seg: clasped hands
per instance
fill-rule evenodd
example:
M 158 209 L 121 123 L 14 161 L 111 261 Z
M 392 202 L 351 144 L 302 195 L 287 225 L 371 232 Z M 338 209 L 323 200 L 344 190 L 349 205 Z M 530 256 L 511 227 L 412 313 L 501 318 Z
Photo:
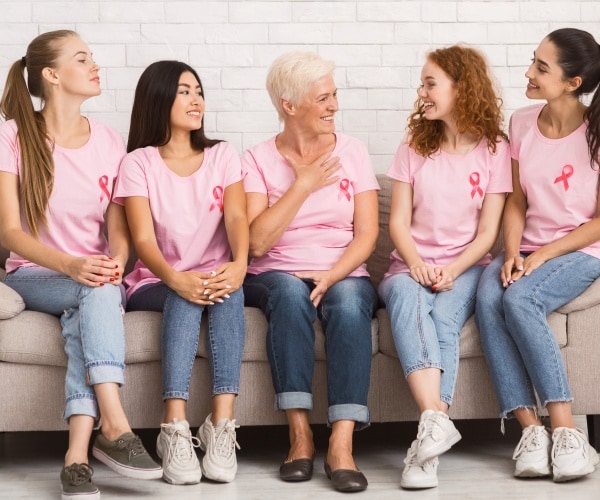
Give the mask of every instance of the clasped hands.
M 186 271 L 176 273 L 175 277 L 168 286 L 174 290 L 183 298 L 190 302 L 202 305 L 214 305 L 214 303 L 222 303 L 231 296 L 229 294 L 239 289 L 242 285 L 246 270 L 246 265 L 235 262 L 227 262 L 214 271 L 208 272 Z

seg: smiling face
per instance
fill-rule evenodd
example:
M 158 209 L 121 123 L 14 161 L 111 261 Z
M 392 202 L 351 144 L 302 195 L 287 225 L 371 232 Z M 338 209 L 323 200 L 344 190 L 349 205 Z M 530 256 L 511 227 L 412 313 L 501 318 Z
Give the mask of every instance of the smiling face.
M 100 86 L 99 67 L 94 61 L 89 48 L 83 40 L 77 36 L 70 36 L 62 42 L 60 53 L 53 68 L 44 68 L 43 75 L 52 87 L 70 94 L 86 98 L 99 95 L 101 92 Z
M 187 70 L 180 75 L 176 96 L 172 106 L 170 115 L 172 132 L 179 130 L 188 131 L 197 130 L 201 128 L 205 105 L 201 90 L 200 84 L 194 75 Z
M 437 65 L 428 59 L 422 68 L 421 77 L 422 84 L 418 90 L 418 94 L 423 103 L 424 109 L 424 115 L 426 119 L 431 120 L 452 121 L 452 113 L 456 99 L 457 91 L 453 80 Z
M 296 106 L 290 106 L 294 117 L 301 122 L 303 127 L 317 134 L 326 134 L 333 133 L 335 129 L 334 115 L 338 110 L 337 89 L 331 75 L 326 75 L 315 82 L 311 85 L 300 103 Z
M 569 82 L 564 77 L 563 71 L 559 64 L 559 54 L 555 45 L 545 37 L 534 52 L 532 63 L 525 74 L 529 81 L 527 85 L 526 96 L 531 99 L 543 99 L 550 101 L 563 96 L 569 92 Z

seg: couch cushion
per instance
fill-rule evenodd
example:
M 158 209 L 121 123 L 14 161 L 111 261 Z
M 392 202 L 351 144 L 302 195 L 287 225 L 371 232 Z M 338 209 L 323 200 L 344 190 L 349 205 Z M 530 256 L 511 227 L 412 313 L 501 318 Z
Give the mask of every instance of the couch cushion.
M 470 358 L 483 356 L 479 335 L 473 315 L 467 321 L 461 330 L 460 347 L 460 358 Z M 380 351 L 385 354 L 392 357 L 398 358 L 398 356 L 393 339 L 389 317 L 385 309 L 380 309 L 377 313 L 380 327 L 379 334 L 379 341 Z M 561 348 L 567 346 L 567 316 L 556 312 L 549 314 L 548 321 L 553 331 Z
M 0 321 L 11 318 L 15 316 L 25 309 L 25 304 L 20 295 L 11 288 L 0 281 Z M 0 280 L 3 278 L 0 275 Z
M 393 180 L 386 175 L 378 173 L 377 178 L 381 189 L 378 193 L 379 207 L 379 232 L 376 244 L 376 248 L 367 261 L 367 269 L 376 288 L 379 284 L 390 266 L 390 255 L 394 248 L 389 235 L 389 221 Z

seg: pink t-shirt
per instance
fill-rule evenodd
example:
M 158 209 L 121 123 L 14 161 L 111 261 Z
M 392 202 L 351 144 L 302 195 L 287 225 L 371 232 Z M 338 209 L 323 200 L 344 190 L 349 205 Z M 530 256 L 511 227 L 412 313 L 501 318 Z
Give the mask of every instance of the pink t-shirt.
M 342 167 L 335 175 L 341 177 L 338 182 L 313 192 L 304 203 L 278 242 L 263 256 L 252 259 L 247 273 L 257 274 L 271 270 L 292 272 L 330 270 L 339 259 L 353 239 L 354 195 L 366 191 L 379 189 L 366 148 L 359 140 L 342 134 L 336 134 L 336 144 L 331 156 L 340 158 Z M 293 170 L 277 150 L 274 137 L 245 151 L 242 157 L 242 167 L 244 174 L 244 185 L 246 192 L 267 194 L 269 207 L 274 205 L 291 186 L 295 179 Z M 369 276 L 364 262 L 348 276 Z
M 102 254 L 108 255 L 109 250 L 104 231 L 105 216 L 121 160 L 126 153 L 122 137 L 114 130 L 92 119 L 88 119 L 91 131 L 89 139 L 85 145 L 77 149 L 67 149 L 55 144 L 53 153 L 54 163 L 54 183 L 47 210 L 47 229 L 41 228 L 39 238 L 40 242 L 56 250 L 75 256 Z M 20 149 L 17 138 L 17 127 L 14 119 L 0 125 L 0 170 L 21 176 L 21 164 Z M 6 262 L 6 271 L 10 272 L 22 266 L 30 266 L 35 265 L 12 251 Z M 21 217 L 23 231 L 30 232 L 23 211 Z
M 164 162 L 157 148 L 151 146 L 138 149 L 128 154 L 123 160 L 115 191 L 115 202 L 123 204 L 123 198 L 135 196 L 146 197 L 149 201 L 158 247 L 169 265 L 177 271 L 187 271 L 210 272 L 231 259 L 231 253 L 223 217 L 223 197 L 225 189 L 230 185 L 240 181 L 242 177 L 239 156 L 233 147 L 224 141 L 204 150 L 204 157 L 201 167 L 190 176 L 182 177 L 173 172 Z M 127 288 L 127 298 L 140 286 L 161 281 L 138 259 L 132 272 L 123 280 Z
M 536 123 L 544 103 L 519 109 L 512 114 L 510 124 L 511 157 L 519 161 L 520 184 L 527 198 L 526 222 L 521 241 L 520 250 L 526 252 L 534 251 L 545 245 L 566 235 L 574 229 L 593 218 L 596 212 L 598 192 L 598 164 L 592 169 L 585 135 L 587 123 L 583 123 L 580 127 L 566 137 L 558 139 L 550 139 L 543 136 Z M 600 240 L 580 250 L 600 259 Z
M 418 254 L 428 266 L 443 267 L 454 261 L 476 237 L 484 196 L 488 193 L 506 193 L 512 191 L 511 163 L 508 144 L 504 139 L 497 143 L 495 155 L 489 151 L 485 137 L 469 154 L 456 155 L 438 151 L 428 157 L 423 157 L 410 148 L 405 137 L 400 145 L 386 174 L 395 180 L 411 184 L 413 191 L 413 210 L 410 229 Z M 396 249 L 390 254 L 390 268 L 385 277 L 395 274 L 410 271 Z M 476 264 L 485 265 L 490 262 L 492 256 L 488 254 Z

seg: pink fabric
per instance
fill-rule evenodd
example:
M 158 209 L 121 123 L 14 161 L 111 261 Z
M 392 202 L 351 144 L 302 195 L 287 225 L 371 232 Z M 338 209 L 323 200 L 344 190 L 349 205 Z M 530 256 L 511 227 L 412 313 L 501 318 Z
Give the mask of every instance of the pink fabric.
M 526 221 L 520 247 L 521 251 L 531 252 L 566 235 L 574 229 L 593 218 L 596 212 L 598 197 L 598 164 L 592 170 L 585 134 L 587 123 L 583 124 L 568 136 L 560 139 L 550 139 L 543 136 L 537 125 L 537 120 L 544 104 L 538 104 L 517 110 L 511 117 L 510 124 L 511 157 L 519 161 L 520 184 L 527 198 Z M 600 240 L 580 251 L 600 258 Z
M 121 160 L 126 152 L 122 138 L 114 129 L 88 118 L 91 132 L 89 140 L 83 147 L 76 149 L 68 149 L 55 145 L 54 150 L 54 184 L 47 211 L 48 228 L 41 230 L 39 239 L 43 244 L 70 255 L 79 256 L 99 254 L 108 254 L 108 244 L 104 234 L 105 216 Z M 17 139 L 17 128 L 14 119 L 0 125 L 0 170 L 21 176 L 20 150 Z M 6 262 L 6 269 L 8 273 L 22 266 L 35 265 L 12 252 Z M 28 226 L 22 213 L 22 228 L 28 232 Z
M 292 272 L 330 270 L 339 259 L 353 239 L 354 195 L 366 191 L 379 189 L 366 148 L 358 139 L 336 133 L 336 145 L 331 155 L 340 157 L 342 168 L 335 174 L 341 178 L 338 182 L 312 193 L 305 202 L 281 238 L 264 256 L 252 259 L 247 273 L 256 274 L 271 270 Z M 290 187 L 294 181 L 295 177 L 292 169 L 278 151 L 274 137 L 245 151 L 242 157 L 242 168 L 244 172 L 244 184 L 246 192 L 267 194 L 269 206 L 275 204 Z M 349 276 L 368 276 L 365 263 L 356 268 Z
M 123 198 L 135 196 L 145 197 L 149 200 L 158 245 L 165 259 L 175 270 L 209 272 L 230 260 L 230 249 L 223 217 L 223 193 L 228 186 L 242 180 L 239 156 L 230 144 L 222 142 L 205 149 L 202 166 L 189 177 L 180 177 L 166 166 L 156 147 L 141 148 L 130 153 L 123 160 L 115 192 L 115 202 L 123 204 Z M 124 280 L 128 297 L 140 287 L 160 280 L 138 259 L 133 270 Z
M 399 147 L 386 174 L 395 180 L 411 184 L 413 191 L 413 210 L 411 222 L 411 234 L 415 242 L 418 253 L 427 265 L 443 267 L 455 260 L 475 238 L 485 193 L 506 193 L 512 191 L 512 180 L 509 147 L 506 141 L 498 142 L 495 155 L 490 152 L 484 139 L 470 152 L 464 155 L 453 155 L 439 150 L 428 158 L 419 155 L 409 147 L 406 137 Z M 395 249 L 390 256 L 390 267 L 386 276 L 410 271 Z M 487 265 L 491 260 L 491 255 L 487 254 L 477 265 Z

